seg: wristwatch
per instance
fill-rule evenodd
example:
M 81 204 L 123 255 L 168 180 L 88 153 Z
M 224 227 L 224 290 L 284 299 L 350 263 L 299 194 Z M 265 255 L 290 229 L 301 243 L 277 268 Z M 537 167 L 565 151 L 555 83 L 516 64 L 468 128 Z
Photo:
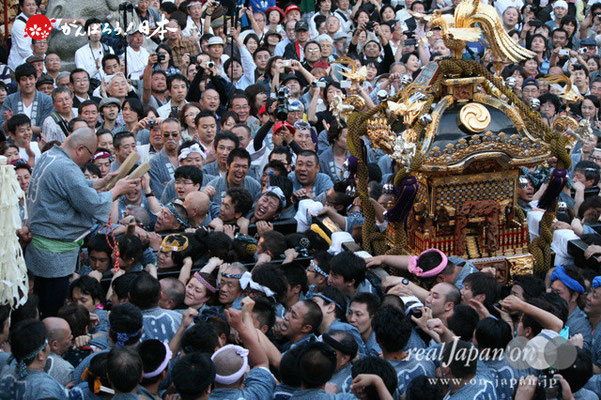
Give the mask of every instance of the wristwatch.
M 148 193 L 145 193 L 145 197 L 147 198 L 155 196 L 156 195 L 152 192 Z
M 407 286 L 409 284 L 409 280 L 405 278 L 403 278 L 401 282 L 402 282 L 403 285 Z

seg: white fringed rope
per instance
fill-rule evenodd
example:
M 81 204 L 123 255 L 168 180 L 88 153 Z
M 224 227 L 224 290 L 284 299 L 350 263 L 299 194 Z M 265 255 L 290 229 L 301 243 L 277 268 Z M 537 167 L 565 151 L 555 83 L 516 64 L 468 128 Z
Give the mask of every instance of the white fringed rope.
M 19 186 L 15 170 L 12 165 L 7 165 L 7 158 L 0 155 L 0 304 L 8 304 L 13 308 L 26 302 L 28 290 L 27 270 L 22 251 L 16 232 L 21 228 L 18 203 L 25 195 Z

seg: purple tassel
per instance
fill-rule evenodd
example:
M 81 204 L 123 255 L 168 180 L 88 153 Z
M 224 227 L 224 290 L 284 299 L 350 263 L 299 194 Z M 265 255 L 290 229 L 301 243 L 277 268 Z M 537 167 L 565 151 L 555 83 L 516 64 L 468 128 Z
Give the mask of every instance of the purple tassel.
M 399 222 L 404 223 L 408 216 L 411 210 L 417 194 L 419 186 L 415 177 L 411 175 L 402 179 L 400 187 L 394 186 L 393 190 L 396 201 L 392 209 L 387 212 L 385 218 L 390 222 L 397 223 Z
M 556 200 L 563 189 L 568 180 L 567 175 L 567 169 L 554 169 L 553 171 L 547 187 L 541 198 L 539 200 L 538 204 L 538 208 L 544 209 L 546 210 L 553 205 L 554 201 Z
M 353 176 L 357 173 L 358 163 L 358 159 L 354 156 L 351 155 L 347 160 L 348 170 L 350 175 Z

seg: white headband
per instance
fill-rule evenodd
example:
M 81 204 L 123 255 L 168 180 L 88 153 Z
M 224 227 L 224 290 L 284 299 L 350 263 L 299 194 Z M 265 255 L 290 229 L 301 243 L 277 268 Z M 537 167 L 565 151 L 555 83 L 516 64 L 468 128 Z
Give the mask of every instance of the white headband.
M 256 282 L 252 280 L 252 274 L 249 272 L 244 272 L 239 280 L 241 288 L 244 290 L 250 286 L 250 288 L 259 291 L 263 293 L 268 297 L 274 297 L 275 293 L 272 290 L 265 286 L 263 286 Z
M 143 374 L 143 378 L 147 378 L 145 379 L 151 378 L 157 376 L 162 372 L 164 371 L 172 357 L 173 354 L 168 345 L 163 342 L 163 344 L 165 347 L 166 353 L 165 358 L 158 368 L 152 372 L 146 373 Z
M 237 354 L 243 359 L 243 364 L 240 369 L 235 373 L 228 376 L 223 376 L 216 373 L 215 382 L 226 385 L 232 384 L 238 381 L 246 372 L 248 365 L 248 357 L 249 351 L 246 349 L 240 346 L 230 344 L 223 347 L 217 351 L 212 355 L 211 360 L 214 362 L 217 355 L 226 350 L 234 349 Z
M 270 193 L 276 196 L 280 201 L 282 205 L 282 208 L 286 207 L 287 204 L 285 196 L 281 188 L 277 186 L 271 186 L 267 187 L 264 193 L 265 194 Z
M 182 160 L 186 158 L 187 158 L 190 153 L 199 153 L 202 157 L 204 159 L 206 158 L 206 154 L 204 152 L 200 147 L 198 143 L 196 143 L 191 146 L 184 149 L 183 149 L 178 157 L 178 160 Z

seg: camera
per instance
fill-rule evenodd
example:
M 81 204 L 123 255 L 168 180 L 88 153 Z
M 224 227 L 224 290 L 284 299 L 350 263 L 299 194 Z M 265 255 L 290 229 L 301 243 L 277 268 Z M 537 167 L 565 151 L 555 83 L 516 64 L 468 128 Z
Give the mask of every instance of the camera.
M 322 80 L 324 79 L 320 79 L 316 81 L 313 81 L 311 84 L 312 87 L 322 88 L 325 88 L 326 86 L 326 82 Z
M 543 388 L 545 392 L 547 399 L 558 398 L 560 394 L 560 385 L 558 379 L 554 378 L 555 370 L 552 368 L 546 368 L 542 373 L 538 375 L 538 379 L 537 386 Z
M 289 95 L 291 90 L 286 86 L 281 86 L 277 93 L 277 102 L 278 104 L 275 113 L 277 119 L 281 121 L 285 121 L 289 112 L 288 103 Z
M 405 314 L 408 316 L 415 316 L 415 318 L 421 318 L 422 314 L 421 308 L 425 305 L 415 296 L 401 296 L 401 299 L 405 307 Z
M 119 11 L 133 11 L 134 7 L 132 3 L 128 2 L 124 2 L 120 4 L 119 5 Z
M 415 46 L 417 43 L 416 39 L 412 38 L 408 38 L 410 39 L 405 40 L 404 44 L 406 45 L 404 46 Z
M 166 57 L 166 54 L 161 52 L 162 53 L 156 53 L 157 57 L 157 62 L 160 63 L 164 61 Z
M 366 23 L 365 28 L 368 31 L 373 31 L 375 26 L 375 22 L 374 21 L 370 21 Z
M 149 130 L 156 126 L 157 124 L 155 120 L 148 120 L 146 124 L 146 125 Z
M 290 68 L 292 65 L 292 60 L 282 60 L 282 66 L 286 68 Z
M 542 21 L 538 20 L 533 20 L 529 22 L 529 25 L 532 27 L 536 27 L 534 28 L 542 26 Z
M 211 61 L 210 60 L 207 64 L 207 68 L 211 69 L 215 67 L 215 63 Z
M 171 111 L 169 115 L 169 118 L 176 118 L 177 120 L 178 114 L 178 107 L 174 106 L 172 106 L 171 109 Z
M 559 56 L 564 57 L 569 57 L 570 55 L 570 50 L 568 49 L 561 49 L 559 52 Z
M 579 49 L 579 52 L 582 54 L 588 54 L 588 49 L 587 47 L 583 47 Z

